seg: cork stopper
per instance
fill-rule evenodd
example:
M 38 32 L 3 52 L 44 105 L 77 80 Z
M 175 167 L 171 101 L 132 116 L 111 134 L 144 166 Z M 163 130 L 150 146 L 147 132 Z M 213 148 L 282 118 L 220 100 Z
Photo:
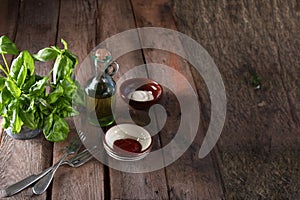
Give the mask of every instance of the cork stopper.
M 111 56 L 110 52 L 108 50 L 101 48 L 99 49 L 97 49 L 95 53 L 95 57 L 96 56 L 98 60 L 109 60 Z

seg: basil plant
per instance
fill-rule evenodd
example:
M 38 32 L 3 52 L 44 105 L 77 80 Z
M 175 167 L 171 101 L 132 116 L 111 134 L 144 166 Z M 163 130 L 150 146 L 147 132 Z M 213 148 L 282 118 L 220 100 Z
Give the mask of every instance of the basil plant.
M 6 36 L 0 36 L 0 53 L 3 59 L 4 67 L 0 63 L 0 68 L 3 73 L 0 76 L 0 115 L 3 119 L 2 127 L 6 129 L 11 126 L 13 133 L 17 134 L 20 132 L 23 125 L 33 130 L 38 129 L 42 130 L 46 139 L 53 142 L 63 141 L 67 138 L 69 131 L 69 127 L 66 118 L 75 116 L 79 114 L 77 110 L 73 108 L 72 101 L 75 95 L 79 95 L 80 88 L 78 83 L 71 78 L 78 61 L 77 57 L 68 50 L 67 43 L 62 39 L 63 49 L 53 46 L 45 48 L 32 55 L 26 50 L 20 52 L 14 43 Z M 46 76 L 40 76 L 35 73 L 35 62 L 47 62 L 55 60 L 52 70 Z M 9 67 L 5 55 L 16 55 Z

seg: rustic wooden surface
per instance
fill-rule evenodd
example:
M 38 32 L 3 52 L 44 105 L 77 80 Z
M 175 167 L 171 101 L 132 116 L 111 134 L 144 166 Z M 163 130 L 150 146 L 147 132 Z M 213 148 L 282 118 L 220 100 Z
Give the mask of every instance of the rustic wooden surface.
M 113 169 L 109 169 L 110 190 L 108 196 L 112 199 L 165 199 L 168 197 L 165 179 L 164 169 L 152 173 L 134 174 L 127 173 L 118 171 Z M 99 16 L 100 25 L 98 30 L 100 34 L 99 38 L 99 42 L 120 32 L 135 28 L 135 23 L 130 1 L 118 0 L 111 2 L 102 2 L 99 6 L 100 11 Z M 120 71 L 120 75 L 135 67 L 144 63 L 141 51 L 135 51 L 125 56 L 118 59 L 117 61 L 121 66 Z M 136 74 L 136 76 L 146 77 L 146 70 L 144 73 Z M 121 18 L 127 19 L 122 22 Z M 106 31 L 102 31 L 103 27 Z M 115 80 L 118 80 L 117 76 Z
M 31 52 L 35 52 L 43 47 L 54 43 L 56 39 L 56 17 L 58 14 L 58 4 L 54 1 L 42 1 L 37 4 L 35 1 L 31 1 L 21 2 L 18 4 L 12 1 L 7 1 L 6 5 L 11 9 L 5 13 L 13 20 L 10 20 L 8 26 L 11 27 L 7 31 L 18 45 L 19 49 L 27 49 Z M 13 140 L 5 134 L 3 134 L 0 151 L 1 159 L 1 186 L 9 185 L 20 179 L 24 178 L 34 173 L 38 173 L 50 165 L 52 157 L 52 144 L 46 141 L 41 135 L 36 139 L 28 141 L 23 141 Z M 11 198 L 14 199 L 27 199 L 31 198 L 36 199 L 43 199 L 47 197 L 46 193 L 38 197 L 32 197 L 32 192 L 28 188 L 27 190 Z M 45 66 L 39 66 L 37 69 L 37 73 L 44 74 L 48 72 L 51 67 L 52 66 L 49 65 Z M 18 18 L 15 18 L 14 12 L 18 12 Z M 46 11 L 50 9 L 54 11 L 50 13 Z M 9 16 L 11 12 L 13 16 Z
M 215 170 L 210 156 L 202 160 L 199 160 L 196 155 L 200 148 L 203 137 L 202 130 L 200 130 L 194 141 L 195 141 L 182 157 L 165 169 L 167 178 L 169 193 L 169 197 L 172 199 L 196 199 L 200 197 L 204 199 L 220 199 L 222 196 L 221 184 L 216 176 Z M 135 16 L 137 20 L 137 27 L 151 26 L 156 27 L 161 27 L 176 30 L 175 22 L 174 22 L 172 14 L 172 4 L 168 1 L 164 0 L 148 2 L 150 1 L 141 1 L 132 1 Z M 193 85 L 193 80 L 189 65 L 182 59 L 169 52 L 160 51 L 152 49 L 150 50 L 144 50 L 144 52 L 146 63 L 159 63 L 169 66 L 178 71 Z M 168 92 L 164 92 L 165 96 L 162 100 L 168 112 L 172 113 L 172 117 L 168 118 L 168 123 L 160 133 L 163 147 L 169 143 L 176 133 L 176 127 L 179 125 L 177 116 L 179 116 L 181 111 L 178 105 L 173 101 L 171 101 L 172 94 Z M 157 71 L 152 68 L 148 70 L 150 78 L 160 76 L 166 77 L 164 81 L 160 84 L 167 85 L 177 85 L 176 89 L 179 91 L 185 91 L 186 87 L 178 83 L 178 78 L 169 78 L 173 76 L 162 71 Z M 178 44 L 181 42 L 175 40 L 174 43 L 168 43 L 161 40 L 162 46 L 174 46 L 178 48 L 184 48 Z M 189 119 L 184 119 L 191 122 L 194 120 L 194 116 L 189 116 Z M 191 131 L 193 127 L 186 127 L 187 132 Z
M 208 51 L 214 59 L 222 74 L 228 95 L 228 120 L 226 124 L 220 145 L 225 146 L 235 146 L 243 140 L 249 144 L 249 138 L 257 139 L 267 143 L 271 141 L 275 146 L 284 142 L 289 145 L 297 146 L 299 141 L 295 141 L 295 136 L 299 135 L 299 99 L 296 95 L 299 91 L 299 61 L 298 57 L 299 53 L 299 11 L 297 7 L 297 1 L 291 1 L 285 4 L 275 0 L 271 3 L 255 1 L 243 2 L 225 1 L 221 2 L 203 1 L 188 1 L 182 2 L 176 1 L 175 15 L 178 26 L 181 31 L 197 39 Z M 255 70 L 262 79 L 262 90 L 253 90 L 251 86 L 251 70 Z M 240 137 L 236 141 L 232 141 L 233 136 L 239 133 Z M 199 12 L 192 12 L 198 8 Z M 282 142 L 282 135 L 286 137 Z
M 97 1 L 79 1 L 61 1 L 60 5 L 58 22 L 57 27 L 58 27 L 57 34 L 57 45 L 61 45 L 59 39 L 63 38 L 67 41 L 72 52 L 78 55 L 78 59 L 82 61 L 89 52 L 96 44 L 96 31 L 95 26 L 97 19 Z M 94 159 L 81 168 L 71 168 L 63 166 L 56 174 L 49 194 L 52 199 L 104 199 L 105 186 L 104 185 L 104 167 L 101 163 Z M 54 145 L 53 154 L 53 164 L 61 158 L 62 154 L 61 150 L 68 142 L 64 142 L 62 143 L 58 143 Z M 73 125 L 72 131 L 75 135 L 75 128 Z
M 210 103 L 209 96 L 205 83 L 199 74 L 181 58 L 169 52 L 154 50 L 135 51 L 122 56 L 117 60 L 121 67 L 117 80 L 127 71 L 138 65 L 155 62 L 170 66 L 184 75 L 198 92 L 200 105 L 201 119 L 197 136 L 191 146 L 180 159 L 164 169 L 149 173 L 133 174 L 117 171 L 106 166 L 94 159 L 80 168 L 73 169 L 63 165 L 55 175 L 53 183 L 45 194 L 34 197 L 30 188 L 8 199 L 196 199 L 300 199 L 300 182 L 299 178 L 300 168 L 299 162 L 300 120 L 299 78 L 300 70 L 300 3 L 296 0 L 284 2 L 278 0 L 262 1 L 232 1 L 188 0 L 184 1 L 174 0 L 113 0 L 109 1 L 101 0 L 74 1 L 62 0 L 13 0 L 0 0 L 0 35 L 7 35 L 14 40 L 20 49 L 27 49 L 34 54 L 38 49 L 51 45 L 60 45 L 60 39 L 64 38 L 69 44 L 69 48 L 78 56 L 80 63 L 94 47 L 107 38 L 123 31 L 138 27 L 148 26 L 169 28 L 186 34 L 199 42 L 210 54 L 219 68 L 226 88 L 227 98 L 227 116 L 225 126 L 217 146 L 205 159 L 198 159 L 197 155 L 210 119 Z M 42 136 L 29 141 L 19 141 L 11 139 L 0 130 L 0 189 L 33 173 L 37 173 L 56 162 L 61 156 L 61 150 L 67 142 L 53 144 L 45 140 Z M 177 117 L 169 117 L 167 126 L 161 131 L 156 139 L 156 148 L 166 145 L 172 138 L 178 122 Z M 175 115 L 180 112 L 176 101 L 171 101 L 172 93 L 167 90 L 161 102 Z M 250 83 L 254 69 L 262 79 L 262 88 L 256 91 Z M 145 68 L 145 72 L 136 76 L 155 77 L 155 72 Z M 38 73 L 43 74 L 48 71 L 51 65 L 42 66 L 38 65 Z M 168 78 L 167 82 L 177 84 L 176 76 Z M 71 136 L 76 132 L 71 122 L 72 127 Z
M 218 146 L 220 157 L 219 164 L 223 173 L 226 196 L 230 199 L 234 198 L 243 199 L 247 198 L 252 199 L 266 198 L 275 199 L 292 199 L 299 198 L 299 171 L 300 167 L 299 158 L 300 127 L 299 120 L 300 114 L 299 81 L 300 69 L 299 65 L 300 19 L 299 1 L 295 0 L 283 2 L 275 0 L 269 1 L 211 1 L 207 0 L 199 1 L 190 0 L 186 1 L 175 0 L 174 15 L 177 27 L 180 31 L 196 39 L 210 54 L 216 63 L 222 75 L 226 89 L 227 97 L 227 119 Z M 261 78 L 262 86 L 260 90 L 254 90 L 251 84 L 252 73 L 254 69 Z M 284 187 L 277 178 L 285 179 L 287 177 L 291 180 Z M 198 88 L 202 88 L 201 77 L 194 76 Z M 209 107 L 204 107 L 203 113 L 209 113 Z M 291 169 L 284 169 L 287 165 Z M 280 160 L 287 163 L 284 165 Z

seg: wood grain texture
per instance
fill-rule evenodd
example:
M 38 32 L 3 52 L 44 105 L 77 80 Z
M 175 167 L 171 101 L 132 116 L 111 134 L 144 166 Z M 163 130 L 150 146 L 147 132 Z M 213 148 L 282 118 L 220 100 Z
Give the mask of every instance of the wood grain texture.
M 254 0 L 233 1 L 189 0 L 184 1 L 176 0 L 113 0 L 109 1 L 101 0 L 72 1 L 68 0 L 22 0 L 16 1 L 0 0 L 0 35 L 5 34 L 14 40 L 20 49 L 28 49 L 32 53 L 45 46 L 56 45 L 61 46 L 60 39 L 64 38 L 68 43 L 71 51 L 78 55 L 80 63 L 94 47 L 107 38 L 123 31 L 144 26 L 169 28 L 185 33 L 200 43 L 210 54 L 219 68 L 226 88 L 227 98 L 227 118 L 221 137 L 215 150 L 204 159 L 198 160 L 198 152 L 210 120 L 210 97 L 205 83 L 199 74 L 188 63 L 172 53 L 153 49 L 131 52 L 116 59 L 120 65 L 120 71 L 115 77 L 116 82 L 129 70 L 138 65 L 155 62 L 169 66 L 179 71 L 191 83 L 193 88 L 197 90 L 200 103 L 201 119 L 197 136 L 193 143 L 180 159 L 164 169 L 149 173 L 139 174 L 124 173 L 104 166 L 98 160 L 93 160 L 79 168 L 73 169 L 64 165 L 59 169 L 48 192 L 40 196 L 33 196 L 30 189 L 8 199 L 197 199 L 220 199 L 224 196 L 230 199 L 279 199 L 284 197 L 288 199 L 299 199 L 299 175 L 300 109 L 299 83 L 300 66 L 300 4 L 298 0 L 283 1 L 277 0 L 262 1 Z M 39 172 L 58 160 L 62 154 L 61 150 L 70 140 L 55 144 L 53 153 L 52 145 L 41 136 L 29 141 L 19 141 L 11 139 L 0 130 L 0 189 L 31 174 Z M 160 103 L 165 105 L 168 115 L 167 124 L 155 139 L 155 149 L 166 145 L 173 139 L 179 125 L 180 114 L 179 103 L 170 89 L 165 88 L 165 94 Z M 162 84 L 178 85 L 177 90 L 182 92 L 187 88 L 180 83 L 179 76 L 168 76 L 165 71 L 157 72 L 150 68 L 135 75 L 153 77 L 162 76 L 168 77 Z M 262 87 L 259 91 L 253 88 L 251 80 L 255 70 L 262 80 Z M 37 73 L 46 74 L 52 65 L 38 64 Z M 132 111 L 136 119 L 142 121 L 145 113 Z M 76 134 L 76 130 L 70 119 L 71 135 Z M 161 40 L 161 45 L 178 45 L 176 41 L 171 44 Z M 120 119 L 127 121 L 125 117 L 120 113 Z M 93 72 L 87 71 L 86 77 Z
M 201 121 L 197 136 L 192 144 L 184 154 L 175 162 L 166 168 L 167 182 L 168 184 L 169 198 L 174 199 L 221 199 L 223 195 L 220 181 L 215 171 L 214 164 L 210 155 L 204 159 L 200 160 L 197 156 L 199 150 L 203 139 L 203 125 Z M 172 15 L 172 10 L 173 6 L 172 2 L 163 0 L 152 1 L 138 0 L 133 0 L 132 3 L 137 24 L 138 27 L 150 26 L 167 28 L 176 30 L 174 19 Z M 162 51 L 154 49 L 150 50 L 144 50 L 146 63 L 159 63 L 171 67 L 176 70 L 187 79 L 191 87 L 195 88 L 189 64 L 184 60 L 171 52 Z M 161 130 L 160 135 L 163 146 L 168 144 L 177 133 L 177 129 L 181 122 L 177 117 L 181 115 L 180 104 L 173 98 L 174 94 L 166 89 L 161 103 L 165 106 L 168 114 L 168 118 L 165 127 Z M 176 90 L 177 94 L 185 95 L 186 86 L 181 83 L 182 79 L 179 75 L 173 74 L 167 74 L 164 70 L 159 71 L 152 69 L 148 69 L 150 78 L 161 77 L 166 77 L 160 84 L 167 85 L 176 85 Z M 173 38 L 174 42 L 170 43 L 161 39 L 161 46 L 174 46 L 182 49 L 181 42 Z M 193 131 L 196 128 L 187 126 L 185 132 Z M 188 116 L 191 118 L 187 121 L 193 121 L 193 116 Z M 141 41 L 146 43 L 148 41 Z
M 165 174 L 163 169 L 151 173 L 135 174 L 122 172 L 112 169 L 109 170 L 110 186 L 110 199 L 167 199 L 167 185 L 165 181 Z M 99 1 L 98 31 L 99 35 L 98 39 L 99 43 L 108 38 L 120 32 L 135 28 L 135 23 L 131 6 L 130 1 L 118 0 L 113 1 Z M 137 50 L 126 54 L 117 59 L 117 60 L 120 65 L 120 71 L 115 78 L 116 81 L 123 77 L 125 73 L 137 66 L 144 64 L 141 50 Z M 130 74 L 130 77 L 147 77 L 146 69 L 144 70 L 139 70 L 134 74 Z M 123 122 L 127 120 L 121 113 L 119 119 Z M 126 44 L 126 41 L 123 45 L 131 45 L 130 43 Z M 159 143 L 155 144 L 159 146 Z
M 5 0 L 1 0 L 0 3 L 1 4 L 0 11 L 1 15 L 0 24 L 0 35 L 6 35 L 11 38 L 14 38 L 16 32 L 17 22 L 18 13 L 19 7 L 19 1 L 13 1 Z
M 299 27 L 299 11 L 297 11 L 297 1 L 281 2 L 275 0 L 270 2 L 248 1 L 235 2 L 231 1 L 216 2 L 208 1 L 176 1 L 175 15 L 179 30 L 191 36 L 207 49 L 219 68 L 225 85 L 228 99 L 227 107 L 228 111 L 226 122 L 219 145 L 234 148 L 257 144 L 268 151 L 282 145 L 297 147 L 299 143 L 299 98 L 297 94 L 299 90 L 299 78 L 299 58 Z M 262 90 L 254 90 L 251 84 L 251 74 L 254 69 L 262 79 Z
M 299 18 L 299 2 L 295 0 L 289 1 L 279 1 L 275 0 L 267 1 L 208 1 L 204 0 L 198 1 L 181 1 L 175 0 L 175 7 L 174 14 L 179 30 L 195 39 L 210 53 L 220 70 L 226 88 L 227 98 L 227 119 L 218 145 L 221 156 L 219 162 L 226 189 L 226 198 L 233 199 L 248 198 L 252 199 L 263 198 L 279 199 L 284 198 L 290 199 L 299 198 L 298 188 L 299 180 L 294 174 L 299 172 L 299 143 L 300 139 L 299 118 L 299 44 L 300 39 Z M 277 174 L 286 174 L 294 184 L 289 184 L 281 191 L 280 180 L 273 179 L 275 170 Z M 262 80 L 262 88 L 254 91 L 251 81 L 254 69 Z M 201 82 L 201 78 L 194 76 L 197 88 L 201 88 L 205 83 Z M 204 107 L 203 112 L 209 114 L 209 107 Z M 287 169 L 282 163 L 282 161 L 289 164 Z M 204 95 L 203 103 L 208 102 Z M 245 185 L 241 184 L 247 180 Z
M 14 140 L 5 134 L 2 140 L 0 151 L 1 151 L 1 182 L 0 187 L 2 188 L 30 175 L 41 171 L 50 165 L 52 154 L 52 146 L 50 142 L 46 141 L 42 135 L 35 139 L 23 141 Z M 39 49 L 55 43 L 56 28 L 58 9 L 58 1 L 39 1 L 38 3 L 35 1 L 23 1 L 20 5 L 18 25 L 15 42 L 20 49 L 27 49 L 32 53 L 36 52 Z M 46 194 L 39 196 L 32 196 L 32 192 L 30 188 L 8 199 L 46 199 Z M 51 65 L 42 66 L 41 68 L 39 64 L 36 69 L 36 73 L 41 74 L 48 73 L 51 68 Z M 51 15 L 46 11 L 52 10 Z M 17 7 L 13 7 L 12 9 L 17 9 Z
M 0 3 L 1 7 L 0 8 L 0 36 L 5 35 L 9 37 L 10 39 L 14 41 L 15 39 L 16 31 L 18 23 L 18 17 L 19 5 L 19 1 L 13 1 L 5 0 L 1 0 Z M 12 56 L 10 55 L 6 55 L 6 59 L 8 63 L 10 63 L 12 59 Z M 5 66 L 2 57 L 0 60 L 0 64 L 3 66 Z M 5 74 L 1 71 L 0 74 L 3 75 Z
M 77 55 L 80 64 L 96 44 L 96 32 L 97 2 L 92 0 L 86 1 L 77 0 L 79 1 L 61 1 L 60 8 L 57 41 L 57 45 L 61 46 L 60 42 L 61 38 L 65 39 L 69 45 L 70 51 Z M 59 169 L 55 175 L 52 187 L 50 190 L 52 190 L 51 198 L 55 200 L 58 199 L 104 199 L 104 168 L 102 164 L 96 160 L 92 160 L 79 168 L 71 168 L 67 166 L 64 166 Z M 73 136 L 78 133 L 71 120 L 68 121 L 71 127 L 71 131 L 67 141 L 59 143 L 55 143 L 54 148 L 54 152 L 53 163 L 57 162 L 63 154 L 62 150 L 68 143 Z
M 1 3 L 0 12 L 0 35 L 6 35 L 10 38 L 14 39 L 15 34 L 17 25 L 17 18 L 19 9 L 18 8 L 19 6 L 18 2 L 14 1 L 1 0 L 0 3 Z M 2 118 L 0 118 L 0 172 L 0 178 L 3 179 L 5 178 L 6 168 L 6 161 L 10 159 L 9 158 L 11 154 L 13 145 L 9 138 L 6 135 L 6 134 L 1 126 L 2 122 Z M 2 188 L 8 184 L 5 180 L 0 182 L 0 187 Z M 10 63 L 12 58 L 12 57 L 7 56 L 6 58 L 8 63 Z M 4 65 L 3 61 L 1 58 L 0 64 Z M 2 73 L 1 71 L 1 75 L 5 75 Z M 6 141 L 9 140 L 9 142 Z

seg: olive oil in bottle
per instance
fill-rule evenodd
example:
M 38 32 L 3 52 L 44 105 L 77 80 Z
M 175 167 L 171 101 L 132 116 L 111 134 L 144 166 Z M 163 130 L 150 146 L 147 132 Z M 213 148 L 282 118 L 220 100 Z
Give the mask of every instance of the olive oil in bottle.
M 104 127 L 109 125 L 114 122 L 113 112 L 112 112 L 115 102 L 116 84 L 112 77 L 118 70 L 118 65 L 115 61 L 113 66 L 111 63 L 111 54 L 105 49 L 97 49 L 92 56 L 95 68 L 95 77 L 88 80 L 85 89 L 87 95 L 86 99 L 88 115 L 88 120 L 92 125 Z

